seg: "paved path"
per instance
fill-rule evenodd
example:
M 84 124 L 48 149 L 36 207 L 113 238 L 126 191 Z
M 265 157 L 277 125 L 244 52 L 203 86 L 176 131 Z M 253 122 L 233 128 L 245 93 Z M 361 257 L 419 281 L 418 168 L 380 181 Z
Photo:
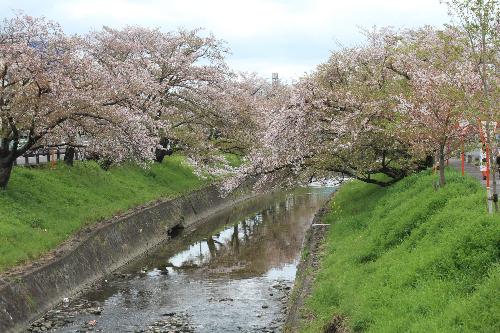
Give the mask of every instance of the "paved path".
M 465 172 L 470 175 L 477 179 L 481 182 L 484 187 L 486 187 L 486 182 L 487 181 L 483 180 L 482 174 L 477 166 L 473 165 L 474 164 L 465 163 Z M 460 171 L 461 171 L 461 160 L 459 159 L 450 159 L 449 161 L 449 165 L 455 168 Z M 497 184 L 500 184 L 500 179 L 497 171 Z M 490 181 L 490 185 L 491 187 L 492 178 Z

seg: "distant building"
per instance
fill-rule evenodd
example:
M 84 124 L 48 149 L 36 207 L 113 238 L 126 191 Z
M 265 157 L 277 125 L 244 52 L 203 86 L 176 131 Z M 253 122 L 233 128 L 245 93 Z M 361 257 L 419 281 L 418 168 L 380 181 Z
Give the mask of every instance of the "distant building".
M 278 73 L 272 73 L 272 84 L 273 86 L 277 86 L 279 83 L 279 78 Z

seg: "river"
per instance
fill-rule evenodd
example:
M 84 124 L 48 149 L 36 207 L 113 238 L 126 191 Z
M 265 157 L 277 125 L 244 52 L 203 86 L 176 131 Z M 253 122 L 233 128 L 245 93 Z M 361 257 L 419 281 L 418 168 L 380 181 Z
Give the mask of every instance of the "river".
M 73 332 L 278 332 L 283 322 L 288 293 L 293 284 L 303 239 L 316 211 L 321 207 L 332 192 L 334 188 L 303 188 L 291 192 L 266 195 L 245 202 L 210 217 L 193 230 L 175 230 L 170 239 L 87 289 L 76 297 L 67 299 L 30 327 L 30 331 Z

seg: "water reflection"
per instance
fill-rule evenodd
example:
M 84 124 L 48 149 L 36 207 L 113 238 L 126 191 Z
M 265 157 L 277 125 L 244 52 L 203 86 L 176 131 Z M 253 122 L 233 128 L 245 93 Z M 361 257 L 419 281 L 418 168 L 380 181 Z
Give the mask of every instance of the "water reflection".
M 220 274 L 229 274 L 233 277 L 244 278 L 263 274 L 272 268 L 291 264 L 295 261 L 306 229 L 311 216 L 311 207 L 316 207 L 322 196 L 296 195 L 288 195 L 284 200 L 240 220 L 230 226 L 225 226 L 186 246 L 182 250 L 167 258 L 161 255 L 155 258 L 151 255 L 149 263 L 157 270 L 153 272 L 165 270 L 169 273 L 202 274 L 206 276 L 216 276 Z

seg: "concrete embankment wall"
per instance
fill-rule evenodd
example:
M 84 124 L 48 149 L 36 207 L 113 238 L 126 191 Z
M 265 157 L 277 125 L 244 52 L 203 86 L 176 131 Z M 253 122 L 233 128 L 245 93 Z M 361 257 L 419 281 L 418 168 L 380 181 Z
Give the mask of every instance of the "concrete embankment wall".
M 216 212 L 249 198 L 251 194 L 233 194 L 223 199 L 215 186 L 210 186 L 181 197 L 149 206 L 114 219 L 90 231 L 69 250 L 28 272 L 12 276 L 0 283 L 0 332 L 17 332 L 25 329 L 28 324 L 65 298 L 77 292 L 87 285 L 125 264 L 167 238 L 169 230 L 179 225 L 187 227 Z

